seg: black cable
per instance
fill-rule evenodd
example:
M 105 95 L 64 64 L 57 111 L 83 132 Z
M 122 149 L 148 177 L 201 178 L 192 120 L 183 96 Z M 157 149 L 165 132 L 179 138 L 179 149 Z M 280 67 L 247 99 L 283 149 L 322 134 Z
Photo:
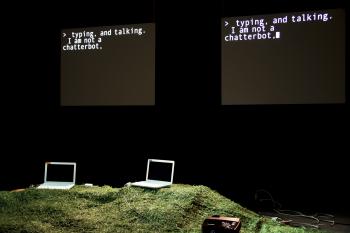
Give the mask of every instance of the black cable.
M 275 201 L 271 194 L 266 190 L 262 189 L 260 189 L 255 192 L 255 200 L 260 201 L 258 202 L 262 202 L 271 201 L 272 203 L 273 208 L 276 209 L 276 208 L 278 209 L 282 208 L 282 206 L 279 202 Z M 267 198 L 258 198 L 258 193 L 264 193 L 269 197 Z
M 274 199 L 270 192 L 267 192 L 269 191 L 262 189 L 260 189 L 255 192 L 255 200 L 261 202 L 269 201 L 272 203 L 273 209 L 277 214 L 282 215 L 288 217 L 296 217 L 309 219 L 314 221 L 314 223 L 301 222 L 297 222 L 290 219 L 283 219 L 279 217 L 275 217 L 271 218 L 281 223 L 286 224 L 292 226 L 301 227 L 299 226 L 318 228 L 321 226 L 326 225 L 320 222 L 326 222 L 333 226 L 337 224 L 338 225 L 350 225 L 350 223 L 347 223 L 335 221 L 335 216 L 330 214 L 321 213 L 317 213 L 313 215 L 307 215 L 302 213 L 302 212 L 290 210 L 282 210 L 282 205 Z M 259 198 L 259 193 L 263 193 L 268 196 L 266 197 L 268 198 Z

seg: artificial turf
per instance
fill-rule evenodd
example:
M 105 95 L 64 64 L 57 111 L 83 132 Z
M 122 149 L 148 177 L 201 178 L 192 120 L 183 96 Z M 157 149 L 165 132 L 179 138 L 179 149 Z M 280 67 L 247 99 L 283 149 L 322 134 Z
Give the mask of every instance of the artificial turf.
M 237 217 L 241 218 L 242 224 L 241 233 L 316 233 L 320 231 L 314 229 L 300 228 L 294 228 L 281 224 L 270 219 L 259 215 L 241 206 L 207 187 L 176 184 L 169 188 L 155 190 L 132 187 L 113 188 L 108 186 L 98 187 L 92 187 L 76 186 L 69 190 L 46 190 L 31 188 L 18 192 L 0 191 L 0 232 L 31 233 L 48 232 L 53 233 L 88 232 L 105 233 L 142 232 L 201 232 L 201 226 L 205 218 L 212 215 L 220 215 Z

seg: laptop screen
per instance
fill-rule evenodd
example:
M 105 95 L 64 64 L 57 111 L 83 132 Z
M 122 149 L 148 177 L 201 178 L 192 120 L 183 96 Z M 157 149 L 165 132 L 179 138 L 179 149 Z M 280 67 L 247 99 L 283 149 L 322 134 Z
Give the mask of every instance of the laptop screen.
M 172 166 L 172 164 L 170 163 L 165 163 L 155 162 L 151 161 L 149 165 L 149 169 L 148 178 L 149 180 L 153 180 L 166 181 L 171 182 Z
M 48 164 L 47 167 L 47 181 L 69 182 L 73 182 L 73 178 L 74 166 L 72 165 L 62 165 L 52 164 Z

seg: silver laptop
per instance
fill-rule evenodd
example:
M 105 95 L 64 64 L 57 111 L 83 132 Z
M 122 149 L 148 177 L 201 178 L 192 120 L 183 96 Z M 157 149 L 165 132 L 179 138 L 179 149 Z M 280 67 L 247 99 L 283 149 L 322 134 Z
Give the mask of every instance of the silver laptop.
M 146 175 L 146 180 L 137 182 L 131 183 L 131 186 L 134 186 L 148 188 L 152 188 L 156 189 L 160 188 L 169 187 L 172 185 L 173 181 L 174 171 L 175 161 L 165 160 L 152 159 L 148 159 Z
M 76 178 L 76 163 L 72 162 L 46 162 L 45 165 L 44 183 L 38 186 L 38 189 L 62 189 L 64 190 L 72 188 L 75 184 Z

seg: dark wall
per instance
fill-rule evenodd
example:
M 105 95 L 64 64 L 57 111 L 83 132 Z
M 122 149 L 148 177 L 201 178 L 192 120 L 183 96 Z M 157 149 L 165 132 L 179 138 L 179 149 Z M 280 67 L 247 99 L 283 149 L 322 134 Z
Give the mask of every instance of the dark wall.
M 0 182 L 0 189 L 12 189 L 42 182 L 44 160 L 78 161 L 78 184 L 87 182 L 120 186 L 131 180 L 144 178 L 147 157 L 176 159 L 175 182 L 207 185 L 247 206 L 253 206 L 254 190 L 261 188 L 269 190 L 286 206 L 307 209 L 348 211 L 347 171 L 349 104 L 330 105 L 220 106 L 220 16 L 241 15 L 328 8 L 344 6 L 342 1 L 327 3 L 292 1 L 281 3 L 270 1 L 262 3 L 234 3 L 228 11 L 229 2 L 224 9 L 221 1 L 157 1 L 154 6 L 151 1 L 127 1 L 119 3 L 99 3 L 99 6 L 70 3 L 37 4 L 13 6 L 13 15 L 8 34 L 16 36 L 12 39 L 7 60 L 11 62 L 5 67 L 9 72 L 5 75 L 3 117 L 3 141 Z M 60 30 L 64 28 L 120 24 L 125 23 L 138 23 L 143 20 L 150 22 L 155 21 L 157 26 L 156 77 L 156 107 L 90 107 L 63 108 L 59 106 L 59 72 Z

